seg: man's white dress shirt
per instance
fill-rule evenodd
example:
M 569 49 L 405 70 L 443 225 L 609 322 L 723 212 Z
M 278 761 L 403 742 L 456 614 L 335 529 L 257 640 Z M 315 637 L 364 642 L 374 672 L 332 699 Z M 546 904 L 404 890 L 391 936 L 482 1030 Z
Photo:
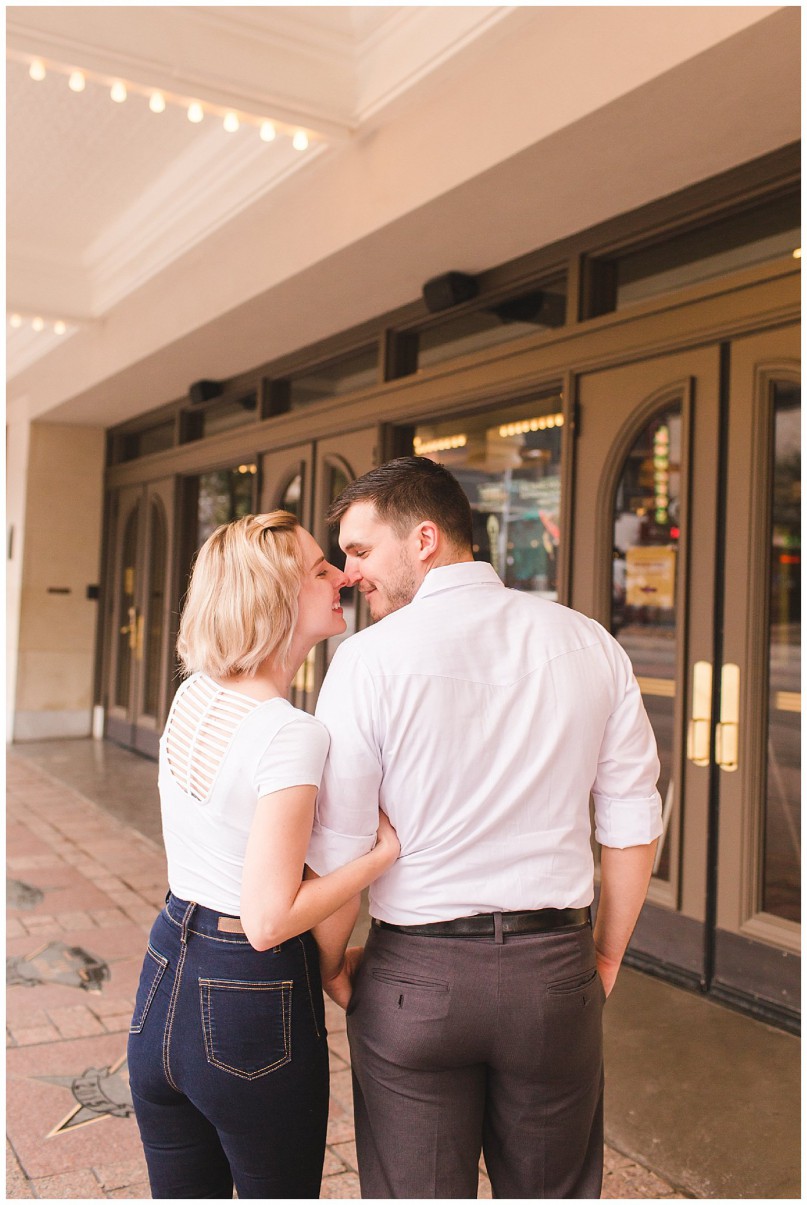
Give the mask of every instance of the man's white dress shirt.
M 478 913 L 586 906 L 593 900 L 593 860 L 590 836 L 590 799 L 593 795 L 596 839 L 606 846 L 623 847 L 649 843 L 661 833 L 661 802 L 656 786 L 659 768 L 654 737 L 628 657 L 613 637 L 594 621 L 563 606 L 505 588 L 489 563 L 467 562 L 431 569 L 411 603 L 341 644 L 322 687 L 316 714 L 330 732 L 331 744 L 319 795 L 307 862 L 322 875 L 369 850 L 374 844 L 379 804 L 387 813 L 401 841 L 401 857 L 370 889 L 371 915 L 394 924 L 420 924 Z

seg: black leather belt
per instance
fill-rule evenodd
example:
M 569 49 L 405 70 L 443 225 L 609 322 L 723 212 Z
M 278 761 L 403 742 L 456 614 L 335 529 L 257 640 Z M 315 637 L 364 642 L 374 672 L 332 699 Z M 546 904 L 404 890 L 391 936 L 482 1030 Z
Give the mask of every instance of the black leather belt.
M 414 936 L 477 937 L 495 936 L 496 930 L 496 919 L 500 917 L 502 934 L 527 934 L 590 924 L 590 908 L 549 908 L 531 911 L 482 914 L 459 918 L 449 921 L 409 926 L 396 925 L 376 919 L 372 919 L 372 927 Z

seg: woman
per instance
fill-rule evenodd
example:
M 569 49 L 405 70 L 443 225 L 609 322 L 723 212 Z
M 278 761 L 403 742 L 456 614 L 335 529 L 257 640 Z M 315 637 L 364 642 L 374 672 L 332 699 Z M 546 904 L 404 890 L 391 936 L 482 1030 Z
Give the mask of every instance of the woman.
M 318 1198 L 327 1126 L 328 1059 L 317 951 L 310 930 L 389 867 L 400 852 L 394 833 L 383 815 L 375 849 L 330 875 L 302 882 L 315 799 L 328 747 L 328 734 L 316 719 L 292 707 L 286 697 L 294 675 L 315 643 L 346 629 L 338 594 L 347 581 L 290 513 L 281 511 L 246 517 L 217 529 L 197 555 L 176 644 L 187 677 L 174 699 L 160 746 L 159 784 L 170 891 L 150 934 L 130 1031 L 128 1061 L 131 1090 L 154 1198 L 231 1197 L 234 1183 L 240 1198 Z

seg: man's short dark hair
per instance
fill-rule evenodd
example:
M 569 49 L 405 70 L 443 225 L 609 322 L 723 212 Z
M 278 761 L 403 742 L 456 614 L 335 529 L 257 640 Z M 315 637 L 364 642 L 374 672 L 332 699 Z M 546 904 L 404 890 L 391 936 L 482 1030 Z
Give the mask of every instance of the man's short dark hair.
M 370 471 L 349 484 L 331 505 L 327 513 L 328 522 L 335 526 L 353 504 L 366 501 L 372 503 L 379 519 L 393 528 L 399 537 L 403 537 L 419 522 L 429 520 L 435 523 L 452 545 L 462 550 L 470 550 L 472 546 L 472 514 L 468 499 L 459 482 L 445 467 L 425 457 L 407 456 L 394 459 Z

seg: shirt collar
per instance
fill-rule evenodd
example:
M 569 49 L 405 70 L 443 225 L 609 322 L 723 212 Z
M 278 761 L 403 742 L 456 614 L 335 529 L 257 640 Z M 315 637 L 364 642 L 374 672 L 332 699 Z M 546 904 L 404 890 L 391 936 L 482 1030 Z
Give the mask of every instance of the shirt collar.
M 413 602 L 442 591 L 468 585 L 485 585 L 496 584 L 503 587 L 501 580 L 491 564 L 479 561 L 454 563 L 430 569 L 414 597 Z

